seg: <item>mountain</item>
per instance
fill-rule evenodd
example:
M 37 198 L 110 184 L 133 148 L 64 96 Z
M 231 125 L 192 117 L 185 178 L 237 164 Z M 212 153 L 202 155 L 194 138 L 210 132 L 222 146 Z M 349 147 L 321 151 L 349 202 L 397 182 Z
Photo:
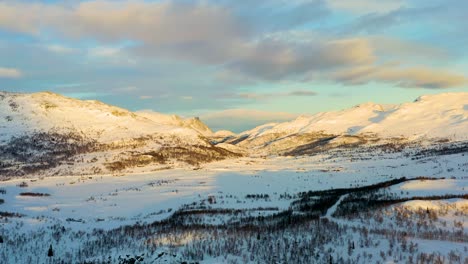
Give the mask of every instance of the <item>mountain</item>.
M 190 118 L 184 119 L 179 116 L 175 115 L 167 115 L 151 111 L 141 111 L 135 113 L 139 116 L 144 117 L 156 123 L 166 125 L 181 127 L 189 128 L 194 130 L 200 134 L 207 137 L 213 135 L 213 131 L 197 117 Z
M 45 173 L 58 175 L 75 174 L 124 172 L 128 168 L 153 169 L 189 164 L 196 166 L 201 163 L 239 155 L 211 144 L 205 135 L 211 135 L 212 131 L 197 118 L 184 120 L 179 117 L 153 113 L 136 113 L 97 101 L 86 101 L 74 99 L 48 92 L 28 94 L 0 92 L 0 175 L 7 176 L 25 175 Z
M 233 137 L 237 135 L 233 132 L 228 130 L 219 130 L 214 133 L 214 136 L 221 137 Z
M 382 105 L 371 103 L 361 104 L 346 110 L 320 113 L 313 115 L 303 115 L 290 122 L 266 124 L 244 132 L 226 142 L 242 147 L 254 148 L 256 152 L 292 154 L 298 151 L 302 154 L 315 148 L 323 150 L 325 146 L 330 147 L 360 145 L 366 143 L 380 143 L 392 141 L 402 143 L 437 140 L 464 141 L 468 139 L 468 93 L 445 93 L 436 95 L 421 96 L 413 102 L 397 105 Z
M 312 155 L 329 151 L 401 151 L 407 149 L 422 151 L 428 147 L 437 147 L 441 153 L 465 151 L 468 147 L 468 93 L 447 93 L 420 97 L 413 102 L 397 105 L 361 104 L 345 110 L 301 116 L 289 122 L 266 124 L 238 134 L 227 131 L 219 131 L 215 133 L 198 118 L 185 118 L 148 111 L 133 112 L 97 101 L 78 100 L 47 92 L 28 94 L 0 92 L 0 174 L 4 177 L 42 175 L 77 175 L 141 172 L 168 168 L 189 166 L 197 168 L 203 163 L 248 155 L 260 156 L 279 155 L 293 156 Z

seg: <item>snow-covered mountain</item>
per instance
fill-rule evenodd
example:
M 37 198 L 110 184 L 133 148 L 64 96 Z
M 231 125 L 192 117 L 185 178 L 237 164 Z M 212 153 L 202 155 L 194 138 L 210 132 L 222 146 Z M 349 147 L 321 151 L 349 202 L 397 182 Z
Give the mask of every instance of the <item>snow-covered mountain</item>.
M 154 122 L 159 124 L 172 126 L 189 128 L 196 131 L 200 134 L 207 137 L 213 135 L 213 131 L 197 117 L 190 118 L 184 119 L 179 116 L 175 115 L 167 115 L 156 112 L 150 111 L 140 111 L 135 113 L 139 116 L 144 117 Z
M 233 137 L 237 135 L 233 132 L 228 130 L 218 130 L 220 131 L 216 131 L 213 135 L 213 136 L 220 137 Z
M 220 159 L 234 154 L 221 148 L 213 146 L 205 136 L 212 134 L 211 130 L 197 118 L 189 119 L 155 113 L 134 113 L 127 110 L 95 101 L 86 101 L 74 99 L 48 92 L 27 94 L 0 92 L 0 138 L 1 174 L 11 175 L 35 173 L 47 169 L 56 168 L 55 173 L 59 174 L 74 173 L 78 170 L 97 172 L 119 171 L 129 167 L 145 166 L 153 164 L 163 164 L 167 166 L 171 159 L 196 164 L 200 162 Z M 82 161 L 79 167 L 76 161 Z
M 185 128 L 182 124 L 178 125 L 174 122 L 166 122 L 173 117 L 159 114 L 160 118 L 154 117 L 150 119 L 143 115 L 141 116 L 124 109 L 102 103 L 98 101 L 85 101 L 69 98 L 53 93 L 45 92 L 30 94 L 8 93 L 2 92 L 0 96 L 0 117 L 2 121 L 0 139 L 4 142 L 14 136 L 42 131 L 77 132 L 104 143 L 116 141 L 126 138 L 134 138 L 154 133 L 183 135 L 195 141 L 199 139 L 195 130 Z
M 290 122 L 266 124 L 240 134 L 228 142 L 240 146 L 248 146 L 266 150 L 267 152 L 284 151 L 290 151 L 299 146 L 312 143 L 321 143 L 354 144 L 372 140 L 378 140 L 399 139 L 405 141 L 415 141 L 441 139 L 456 141 L 468 139 L 468 93 L 446 93 L 435 95 L 421 96 L 413 102 L 396 105 L 382 105 L 371 103 L 366 103 L 341 111 L 320 113 L 313 115 L 303 115 Z

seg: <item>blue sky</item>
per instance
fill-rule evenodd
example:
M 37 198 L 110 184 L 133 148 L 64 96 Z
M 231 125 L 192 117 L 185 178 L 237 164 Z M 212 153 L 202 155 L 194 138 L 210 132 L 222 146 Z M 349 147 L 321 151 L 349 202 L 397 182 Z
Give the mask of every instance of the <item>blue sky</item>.
M 199 116 L 216 130 L 223 128 L 240 131 L 265 122 L 289 120 L 299 114 L 342 109 L 364 102 L 395 103 L 410 101 L 423 94 L 468 91 L 468 35 L 465 31 L 468 2 L 451 0 L 275 0 L 241 1 L 237 0 L 171 1 L 113 1 L 107 0 L 69 1 L 0 1 L 0 90 L 22 92 L 51 91 L 82 99 L 95 99 L 134 110 L 150 109 L 158 112 L 179 114 L 185 116 Z

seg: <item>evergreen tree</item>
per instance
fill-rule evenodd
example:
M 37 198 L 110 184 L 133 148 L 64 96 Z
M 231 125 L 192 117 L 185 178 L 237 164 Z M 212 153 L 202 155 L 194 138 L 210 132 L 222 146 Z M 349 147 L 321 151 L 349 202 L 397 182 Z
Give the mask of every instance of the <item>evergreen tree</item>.
M 50 258 L 54 256 L 54 254 L 53 249 L 51 244 L 48 251 L 48 257 Z

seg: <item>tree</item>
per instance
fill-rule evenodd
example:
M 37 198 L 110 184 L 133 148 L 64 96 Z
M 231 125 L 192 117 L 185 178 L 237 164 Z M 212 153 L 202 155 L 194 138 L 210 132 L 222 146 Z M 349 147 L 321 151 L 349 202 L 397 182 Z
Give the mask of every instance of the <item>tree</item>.
M 46 255 L 50 258 L 54 256 L 54 254 L 53 249 L 51 244 L 48 251 L 48 255 Z

